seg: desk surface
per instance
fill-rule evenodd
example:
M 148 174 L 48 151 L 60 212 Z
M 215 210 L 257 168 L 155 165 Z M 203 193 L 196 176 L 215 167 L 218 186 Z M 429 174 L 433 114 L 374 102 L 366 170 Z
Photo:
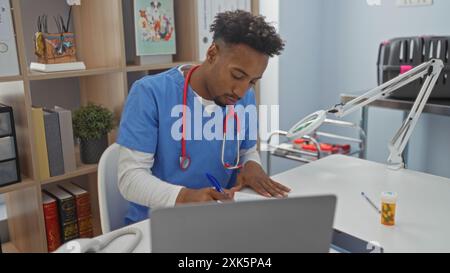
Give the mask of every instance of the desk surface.
M 384 99 L 379 99 L 369 104 L 371 106 L 391 109 L 404 110 L 408 111 L 412 108 L 414 101 L 408 100 L 404 100 L 389 98 L 382 98 Z M 450 116 L 450 100 L 429 100 L 424 108 L 423 113 L 435 114 L 439 115 Z M 357 95 L 341 94 L 341 102 L 346 103 L 349 101 L 358 97 Z
M 338 200 L 334 226 L 337 229 L 368 241 L 375 241 L 381 244 L 386 252 L 450 252 L 450 179 L 430 175 L 409 170 L 400 170 L 396 171 L 388 169 L 386 165 L 346 156 L 337 155 L 325 158 L 275 176 L 274 180 L 288 185 L 292 190 L 290 197 L 330 194 L 336 195 Z M 396 226 L 392 227 L 387 227 L 380 224 L 380 217 L 376 212 L 360 194 L 363 190 L 373 201 L 379 205 L 380 193 L 384 191 L 396 191 L 398 195 Z M 134 225 L 144 232 L 144 238 L 135 252 L 150 252 L 149 220 Z M 113 244 L 117 246 L 124 243 L 128 239 L 124 237 Z M 118 248 L 111 246 L 111 252 Z

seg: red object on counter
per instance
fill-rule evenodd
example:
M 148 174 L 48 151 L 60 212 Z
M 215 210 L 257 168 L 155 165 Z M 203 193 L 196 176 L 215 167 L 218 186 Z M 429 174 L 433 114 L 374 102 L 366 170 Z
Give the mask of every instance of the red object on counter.
M 322 152 L 334 154 L 346 154 L 350 152 L 351 150 L 351 145 L 347 144 L 341 145 L 336 145 L 324 143 L 320 143 L 320 148 Z M 317 149 L 315 145 L 309 141 L 302 139 L 298 139 L 294 140 L 294 146 L 303 150 L 314 152 L 317 152 Z

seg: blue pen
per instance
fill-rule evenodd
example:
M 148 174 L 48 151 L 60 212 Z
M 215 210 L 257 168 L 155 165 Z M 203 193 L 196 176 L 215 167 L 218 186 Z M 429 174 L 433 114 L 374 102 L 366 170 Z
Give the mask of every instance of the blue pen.
M 215 177 L 208 173 L 206 173 L 206 176 L 211 184 L 216 190 L 217 191 L 227 196 L 228 196 L 223 189 L 220 184 Z

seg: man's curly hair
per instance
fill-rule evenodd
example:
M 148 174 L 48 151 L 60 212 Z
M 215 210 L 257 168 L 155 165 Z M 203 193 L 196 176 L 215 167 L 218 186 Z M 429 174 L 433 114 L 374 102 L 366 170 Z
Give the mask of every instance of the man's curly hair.
M 248 12 L 240 10 L 235 11 L 229 11 L 217 14 L 213 23 L 210 29 L 214 34 L 214 41 L 222 40 L 227 44 L 244 44 L 254 49 L 271 57 L 275 55 L 280 55 L 283 50 L 285 45 L 279 34 L 276 31 L 274 27 L 266 22 L 264 16 L 256 16 Z

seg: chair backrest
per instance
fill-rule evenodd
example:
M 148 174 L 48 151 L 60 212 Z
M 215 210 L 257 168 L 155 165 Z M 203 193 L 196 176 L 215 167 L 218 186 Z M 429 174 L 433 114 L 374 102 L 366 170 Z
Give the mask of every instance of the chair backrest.
M 98 191 L 100 215 L 102 232 L 106 233 L 125 226 L 124 219 L 128 209 L 129 202 L 123 198 L 118 188 L 118 163 L 120 146 L 115 143 L 107 148 L 101 157 L 98 168 Z

